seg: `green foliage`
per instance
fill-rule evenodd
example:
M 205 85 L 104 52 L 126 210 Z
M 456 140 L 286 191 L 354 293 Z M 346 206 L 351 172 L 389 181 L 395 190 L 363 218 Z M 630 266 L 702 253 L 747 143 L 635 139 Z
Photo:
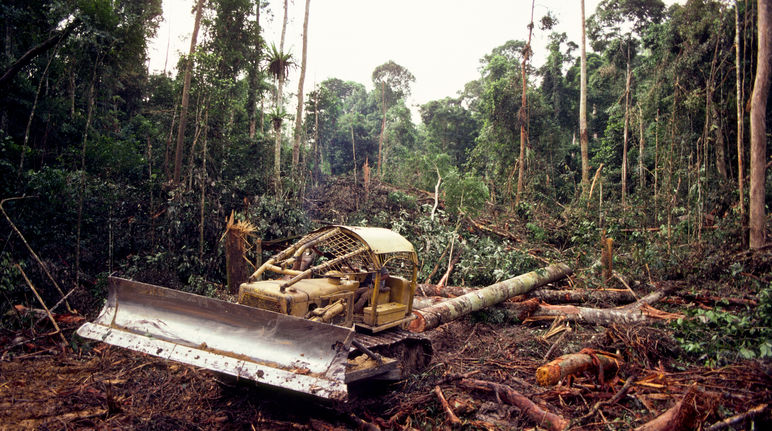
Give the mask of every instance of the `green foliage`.
M 446 174 L 445 181 L 445 203 L 448 211 L 454 214 L 461 212 L 475 216 L 482 210 L 489 197 L 489 191 L 487 186 L 481 178 L 470 172 L 464 174 L 460 174 L 454 169 Z
M 698 309 L 688 312 L 688 318 L 678 320 L 672 325 L 676 331 L 676 339 L 687 353 L 697 356 L 708 366 L 719 366 L 739 359 L 772 358 L 772 282 L 759 292 L 759 300 L 756 309 L 735 313 L 716 309 L 706 310 Z

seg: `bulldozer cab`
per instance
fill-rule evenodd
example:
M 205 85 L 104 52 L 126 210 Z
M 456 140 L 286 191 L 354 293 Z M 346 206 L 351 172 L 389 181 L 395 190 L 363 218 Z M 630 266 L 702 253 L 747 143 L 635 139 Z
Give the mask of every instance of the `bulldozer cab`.
M 307 234 L 294 244 L 266 261 L 240 288 L 238 303 L 317 321 L 350 327 L 355 326 L 374 333 L 407 323 L 412 317 L 412 301 L 415 293 L 417 272 L 417 257 L 412 244 L 399 234 L 385 228 L 338 226 L 328 226 Z M 271 280 L 260 280 L 268 275 Z

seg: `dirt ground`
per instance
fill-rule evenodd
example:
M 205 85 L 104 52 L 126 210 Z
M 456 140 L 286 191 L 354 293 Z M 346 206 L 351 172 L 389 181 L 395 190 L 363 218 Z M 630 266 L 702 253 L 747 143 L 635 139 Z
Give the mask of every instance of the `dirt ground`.
M 749 361 L 718 369 L 695 366 L 684 369 L 674 361 L 676 345 L 664 329 L 648 326 L 603 327 L 571 325 L 573 330 L 546 339 L 550 322 L 521 324 L 510 321 L 488 322 L 493 312 L 451 322 L 428 333 L 436 350 L 430 368 L 399 383 L 386 386 L 352 388 L 350 403 L 338 404 L 242 382 L 225 381 L 211 372 L 98 343 L 70 346 L 62 352 L 58 336 L 44 336 L 9 349 L 14 340 L 4 339 L 4 357 L 0 364 L 0 429 L 74 430 L 79 429 L 190 430 L 223 429 L 286 429 L 315 430 L 360 429 L 442 429 L 450 426 L 434 388 L 438 386 L 466 429 L 541 429 L 519 409 L 502 401 L 495 393 L 470 389 L 461 383 L 464 378 L 492 381 L 509 386 L 546 410 L 569 420 L 583 418 L 571 428 L 593 430 L 630 429 L 656 417 L 678 401 L 693 385 L 701 396 L 695 401 L 701 424 L 711 424 L 733 412 L 744 412 L 755 406 L 772 401 L 772 370 L 768 364 Z M 581 375 L 552 387 L 536 386 L 535 369 L 557 356 L 587 347 L 608 350 L 620 354 L 621 366 L 616 376 L 601 383 L 597 375 Z M 623 399 L 587 415 L 594 404 L 611 399 L 629 377 L 635 382 Z M 771 424 L 768 410 L 755 421 L 756 430 Z M 63 319 L 67 338 L 80 322 Z M 734 429 L 748 429 L 746 422 Z
M 594 326 L 587 324 L 570 323 L 539 319 L 523 322 L 504 307 L 495 307 L 440 326 L 426 334 L 433 342 L 434 355 L 428 368 L 396 384 L 351 387 L 349 403 L 336 403 L 243 382 L 235 382 L 202 369 L 166 361 L 147 355 L 72 337 L 84 318 L 77 316 L 56 316 L 68 342 L 66 348 L 45 319 L 35 326 L 32 322 L 44 316 L 24 309 L 11 310 L 6 318 L 17 319 L 16 330 L 0 329 L 0 430 L 261 430 L 414 430 L 454 429 L 485 430 L 549 429 L 546 420 L 537 421 L 523 409 L 513 405 L 505 394 L 472 386 L 470 381 L 496 382 L 532 401 L 540 409 L 566 420 L 569 429 L 598 430 L 627 430 L 646 424 L 684 399 L 690 425 L 686 429 L 772 429 L 772 364 L 768 361 L 738 361 L 721 368 L 704 367 L 699 357 L 686 362 L 668 324 Z M 616 355 L 617 373 L 586 372 L 547 387 L 537 385 L 535 370 L 556 357 L 581 351 Z M 314 218 L 327 222 L 344 222 L 343 215 L 359 210 L 345 198 L 345 181 L 314 194 L 306 201 Z M 729 310 L 736 305 L 703 304 L 699 299 L 722 291 L 704 292 L 702 280 L 681 280 L 676 293 L 653 305 L 674 314 L 692 307 L 720 307 Z M 769 279 L 770 256 L 755 269 L 751 260 L 744 263 L 751 276 Z M 437 394 L 441 393 L 461 423 L 453 425 Z M 759 410 L 728 427 L 720 424 L 721 419 Z M 380 186 L 371 192 L 386 206 L 389 189 Z M 714 268 L 727 268 L 737 256 L 718 257 Z M 425 194 L 419 194 L 418 202 L 431 201 Z M 595 302 L 588 307 L 614 306 Z M 563 282 L 550 288 L 569 287 Z

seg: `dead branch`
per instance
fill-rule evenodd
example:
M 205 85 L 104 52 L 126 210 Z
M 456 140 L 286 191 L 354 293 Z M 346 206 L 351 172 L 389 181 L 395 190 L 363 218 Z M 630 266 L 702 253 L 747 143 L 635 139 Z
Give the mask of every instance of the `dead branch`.
M 531 421 L 538 425 L 553 431 L 559 431 L 564 429 L 568 426 L 569 422 L 560 416 L 556 414 L 546 411 L 529 399 L 508 386 L 493 382 L 474 379 L 463 379 L 458 383 L 462 386 L 470 389 L 494 392 L 501 400 L 520 409 Z
M 459 418 L 458 418 L 450 407 L 442 392 L 440 386 L 436 385 L 434 389 L 434 392 L 439 400 L 452 426 L 457 426 L 462 424 Z
M 594 351 L 590 349 L 583 349 L 581 352 L 572 354 L 563 355 L 544 365 L 538 368 L 536 372 L 536 379 L 538 384 L 544 386 L 551 386 L 556 384 L 565 377 L 578 374 L 587 371 L 591 371 L 598 375 L 600 383 L 603 384 L 615 375 L 619 368 L 622 359 L 611 353 Z
M 17 234 L 33 257 L 46 274 L 61 295 L 65 298 L 65 294 L 36 253 L 35 252 L 28 243 L 25 238 L 12 221 L 6 212 L 3 206 L 7 201 L 24 199 L 28 197 L 21 196 L 23 197 L 15 197 L 3 199 L 0 203 L 0 210 L 3 214 L 13 230 Z M 65 299 L 65 304 L 69 313 L 75 313 L 68 303 Z
M 637 372 L 628 377 L 621 389 L 610 399 L 605 401 L 601 401 L 597 402 L 589 412 L 574 422 L 580 423 L 589 418 L 595 415 L 601 407 L 613 405 L 617 403 L 623 399 L 629 391 L 632 386 L 632 384 L 637 377 Z
M 765 403 L 752 408 L 746 412 L 729 417 L 714 424 L 707 428 L 706 431 L 719 431 L 731 427 L 735 427 L 748 419 L 751 419 L 763 413 L 769 406 L 769 404 Z
M 635 431 L 670 431 L 691 430 L 695 429 L 698 424 L 699 412 L 697 408 L 697 399 L 698 391 L 693 384 L 683 397 L 672 407 L 659 416 L 643 425 L 635 429 Z
M 56 331 L 60 336 L 64 344 L 67 345 L 67 341 L 64 336 L 56 321 L 45 303 L 19 264 L 13 264 L 16 268 L 21 274 L 28 285 L 40 303 L 54 327 Z
M 477 222 L 470 217 L 465 215 L 466 220 L 475 228 L 481 231 L 488 233 L 507 239 L 514 241 L 520 241 L 520 239 L 510 233 L 494 227 L 489 227 Z

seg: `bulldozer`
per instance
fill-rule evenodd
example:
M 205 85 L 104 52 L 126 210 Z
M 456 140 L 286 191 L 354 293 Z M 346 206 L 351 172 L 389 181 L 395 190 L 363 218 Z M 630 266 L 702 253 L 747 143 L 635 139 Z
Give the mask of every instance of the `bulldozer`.
M 235 377 L 332 400 L 347 400 L 349 384 L 373 380 L 396 381 L 425 368 L 432 359 L 432 346 L 427 338 L 404 330 L 413 317 L 412 311 L 418 268 L 417 256 L 412 244 L 398 233 L 382 228 L 333 225 L 313 231 L 266 261 L 239 288 L 237 303 L 230 302 L 116 277 L 109 277 L 107 302 L 97 318 L 81 326 L 77 332 L 80 336 Z

